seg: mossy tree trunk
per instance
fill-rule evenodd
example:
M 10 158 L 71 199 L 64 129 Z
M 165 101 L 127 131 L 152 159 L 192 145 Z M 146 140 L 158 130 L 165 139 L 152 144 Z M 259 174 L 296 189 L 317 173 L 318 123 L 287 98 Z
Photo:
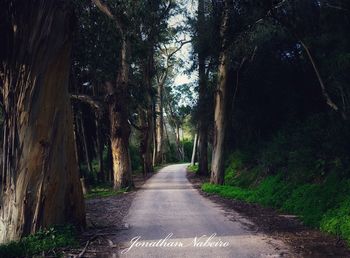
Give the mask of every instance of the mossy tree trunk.
M 85 226 L 85 219 L 83 198 L 78 173 L 78 167 L 74 147 L 73 122 L 68 92 L 68 81 L 70 66 L 70 57 L 72 38 L 72 13 L 67 1 L 47 0 L 34 0 L 19 1 L 5 1 L 0 11 L 2 23 L 0 34 L 2 35 L 0 51 L 2 66 L 0 71 L 4 112 L 4 137 L 0 221 L 0 243 L 19 239 L 42 228 L 52 225 L 72 223 L 78 226 Z

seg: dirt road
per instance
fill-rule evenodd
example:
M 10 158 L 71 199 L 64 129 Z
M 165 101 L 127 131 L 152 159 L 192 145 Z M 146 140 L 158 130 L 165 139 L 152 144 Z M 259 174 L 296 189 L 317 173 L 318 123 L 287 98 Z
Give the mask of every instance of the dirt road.
M 114 241 L 120 243 L 122 247 L 118 254 L 122 257 L 229 257 L 293 257 L 285 244 L 269 237 L 249 230 L 247 226 L 250 222 L 241 217 L 238 213 L 232 213 L 229 219 L 220 207 L 216 204 L 200 195 L 192 186 L 186 177 L 186 165 L 168 165 L 146 182 L 136 196 L 124 221 L 131 227 L 127 230 L 121 231 Z

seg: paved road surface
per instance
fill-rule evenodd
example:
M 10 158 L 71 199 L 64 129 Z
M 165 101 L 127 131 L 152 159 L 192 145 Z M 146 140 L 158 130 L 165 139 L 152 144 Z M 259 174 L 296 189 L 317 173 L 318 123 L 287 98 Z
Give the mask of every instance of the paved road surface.
M 186 164 L 168 166 L 164 168 L 150 179 L 136 195 L 125 221 L 130 225 L 130 229 L 121 232 L 116 241 L 121 242 L 124 249 L 120 252 L 120 257 L 157 257 L 162 258 L 179 257 L 183 258 L 188 257 L 192 258 L 197 257 L 273 257 L 287 257 L 288 249 L 282 242 L 272 239 L 266 236 L 249 231 L 244 224 L 244 219 L 237 214 L 231 214 L 231 220 L 226 216 L 224 211 L 218 205 L 203 197 L 192 186 L 186 177 Z

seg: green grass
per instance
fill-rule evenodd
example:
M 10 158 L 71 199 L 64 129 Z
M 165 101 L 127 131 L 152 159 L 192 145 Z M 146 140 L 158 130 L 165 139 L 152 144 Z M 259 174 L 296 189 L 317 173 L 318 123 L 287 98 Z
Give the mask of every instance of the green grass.
M 19 241 L 15 241 L 0 245 L 0 257 L 4 258 L 21 257 L 28 257 L 40 254 L 44 252 L 59 255 L 57 249 L 64 247 L 74 247 L 78 245 L 78 241 L 76 239 L 76 235 L 73 227 L 69 226 L 65 226 L 63 227 L 53 227 L 49 229 L 40 231 L 32 235 L 23 238 Z
M 189 172 L 197 173 L 198 169 L 198 165 L 189 165 L 187 168 Z
M 340 236 L 350 244 L 350 180 L 342 180 L 331 174 L 322 184 L 307 184 L 299 185 L 283 180 L 281 175 L 269 176 L 262 180 L 256 187 L 244 188 L 236 186 L 224 185 L 215 185 L 206 183 L 201 186 L 204 192 L 217 194 L 222 197 L 241 200 L 252 203 L 257 203 L 263 206 L 273 207 L 283 212 L 287 212 L 297 215 L 305 224 L 323 231 Z
M 121 194 L 126 192 L 129 189 L 114 190 L 112 185 L 104 184 L 99 184 L 101 185 L 96 185 L 91 188 L 88 193 L 84 196 L 86 200 L 87 199 L 100 198 L 113 196 Z

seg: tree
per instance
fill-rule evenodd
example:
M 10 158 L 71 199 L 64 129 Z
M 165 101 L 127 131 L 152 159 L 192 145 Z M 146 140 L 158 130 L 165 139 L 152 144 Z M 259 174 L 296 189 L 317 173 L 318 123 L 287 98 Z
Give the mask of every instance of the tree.
M 115 83 L 108 83 L 107 87 L 110 125 L 110 137 L 112 154 L 114 178 L 114 188 L 119 189 L 133 186 L 131 162 L 129 150 L 129 139 L 131 131 L 130 125 L 128 121 L 129 119 L 128 102 L 130 98 L 128 90 L 129 80 L 129 72 L 130 38 L 126 21 L 128 17 L 125 10 L 119 10 L 118 14 L 113 14 L 107 4 L 99 0 L 92 0 L 95 5 L 106 15 L 113 21 L 121 37 L 121 45 L 119 51 L 119 64 Z
M 198 71 L 199 95 L 198 104 L 199 108 L 198 125 L 198 173 L 201 175 L 209 175 L 208 166 L 208 127 L 207 108 L 206 97 L 208 93 L 207 86 L 207 78 L 205 70 L 206 57 L 205 54 L 206 53 L 205 49 L 206 41 L 205 33 L 206 28 L 205 23 L 205 0 L 198 0 L 198 18 L 197 22 L 198 38 Z
M 2 35 L 0 56 L 2 65 L 0 69 L 3 111 L 5 116 L 4 125 L 4 134 L 1 200 L 0 231 L 0 242 L 6 242 L 17 239 L 51 225 L 72 223 L 80 227 L 85 226 L 85 219 L 83 197 L 78 175 L 78 167 L 74 148 L 73 127 L 73 122 L 68 94 L 68 82 L 70 66 L 70 57 L 74 17 L 68 1 L 22 1 L 2 1 L 0 12 L 1 21 L 0 34 Z
M 229 42 L 228 38 L 229 36 L 230 16 L 232 8 L 232 1 L 228 0 L 224 0 L 224 7 L 222 21 L 220 29 L 221 43 L 221 50 L 219 59 L 217 88 L 215 94 L 214 128 L 214 136 L 212 157 L 211 170 L 211 177 L 210 182 L 217 184 L 224 184 L 224 143 L 226 131 L 226 124 L 227 120 L 226 113 L 227 100 L 228 88 L 227 90 L 228 82 L 227 83 L 228 75 L 228 71 L 230 63 L 229 52 Z

